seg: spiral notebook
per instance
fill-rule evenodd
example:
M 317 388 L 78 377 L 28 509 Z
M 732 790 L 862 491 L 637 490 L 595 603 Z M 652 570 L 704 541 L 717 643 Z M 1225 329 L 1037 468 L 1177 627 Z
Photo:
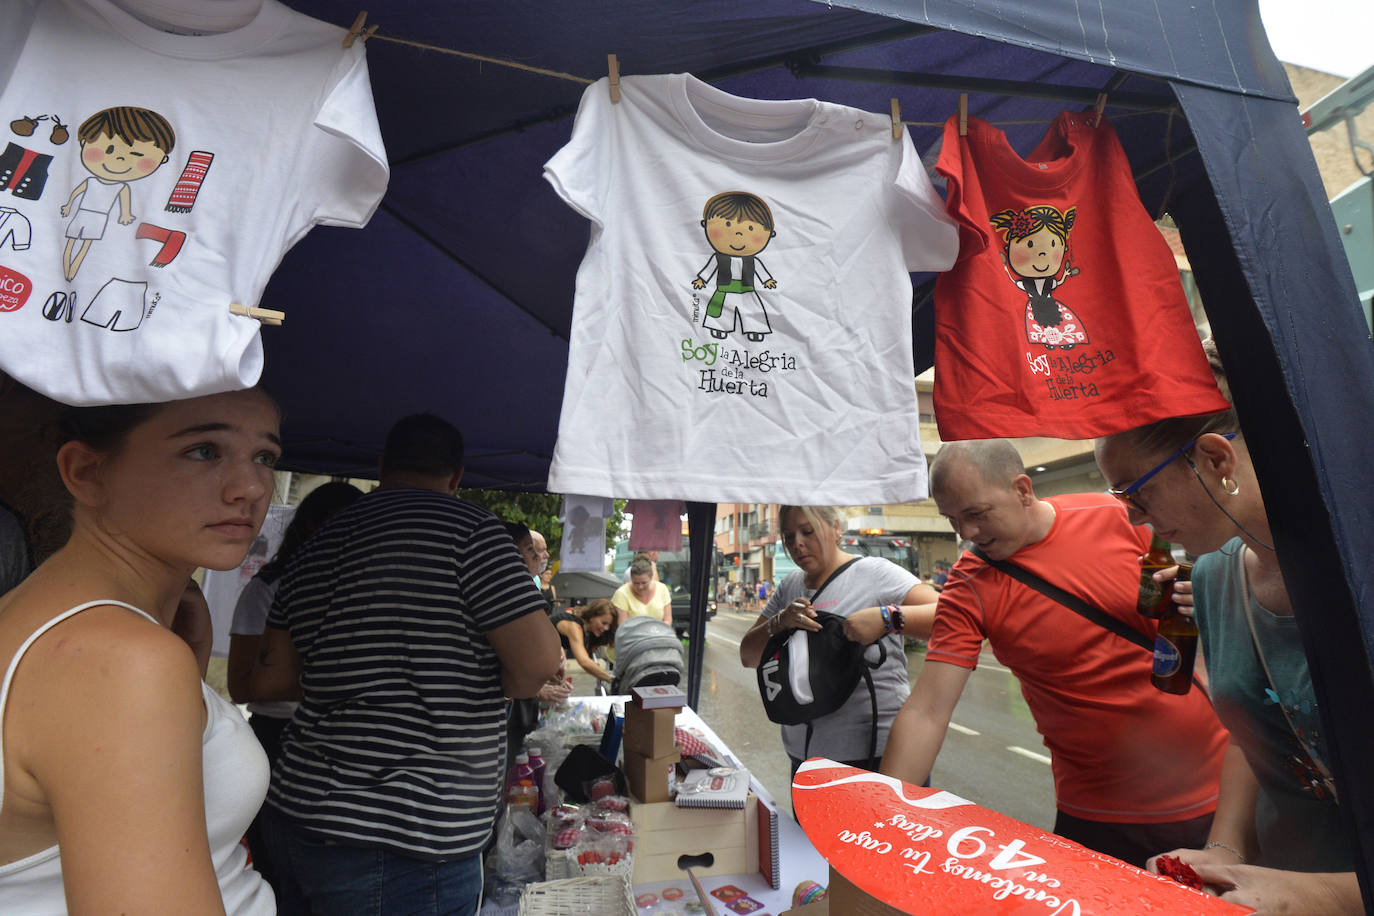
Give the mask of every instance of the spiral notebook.
M 772 889 L 777 890 L 781 888 L 779 829 L 779 815 L 776 809 L 759 798 L 755 798 L 757 814 L 759 861 L 759 871 Z
M 689 771 L 678 791 L 675 800 L 676 807 L 715 808 L 728 808 L 743 809 L 749 792 L 750 773 L 746 770 L 729 767 L 714 767 Z

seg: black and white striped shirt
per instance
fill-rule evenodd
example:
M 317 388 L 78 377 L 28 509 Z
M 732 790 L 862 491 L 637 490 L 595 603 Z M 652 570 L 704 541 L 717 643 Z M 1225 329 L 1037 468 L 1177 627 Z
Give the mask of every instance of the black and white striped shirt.
M 505 710 L 498 658 L 483 634 L 530 613 L 543 613 L 543 600 L 503 525 L 484 508 L 437 492 L 399 489 L 374 491 L 340 513 L 299 551 L 284 573 L 267 625 L 288 630 L 302 660 L 303 701 L 283 735 L 282 755 L 274 769 L 268 801 L 307 831 L 350 845 L 381 846 L 415 858 L 448 859 L 479 852 L 486 843 L 502 796 Z

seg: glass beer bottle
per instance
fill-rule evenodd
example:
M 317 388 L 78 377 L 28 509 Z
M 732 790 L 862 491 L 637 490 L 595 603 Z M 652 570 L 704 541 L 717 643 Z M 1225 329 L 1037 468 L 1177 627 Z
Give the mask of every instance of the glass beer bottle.
M 1162 618 L 1171 610 L 1171 584 L 1158 582 L 1153 579 L 1154 572 L 1171 567 L 1176 564 L 1170 552 L 1170 544 L 1153 532 L 1148 552 L 1139 557 L 1140 573 L 1137 611 L 1143 616 L 1154 619 Z
M 1190 690 L 1198 640 L 1198 629 L 1193 618 L 1179 612 L 1170 592 L 1169 613 L 1159 624 L 1155 644 L 1151 682 L 1160 691 L 1181 695 L 1186 694 Z M 1176 581 L 1190 581 L 1191 564 L 1180 563 Z

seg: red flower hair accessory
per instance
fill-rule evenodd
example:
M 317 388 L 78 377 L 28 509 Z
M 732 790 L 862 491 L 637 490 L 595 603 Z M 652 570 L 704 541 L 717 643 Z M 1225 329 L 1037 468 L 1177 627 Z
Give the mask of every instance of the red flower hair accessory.
M 1013 216 L 1009 230 L 1009 235 L 1014 238 L 1022 238 L 1033 234 L 1036 230 L 1036 219 L 1026 212 L 1022 210 Z

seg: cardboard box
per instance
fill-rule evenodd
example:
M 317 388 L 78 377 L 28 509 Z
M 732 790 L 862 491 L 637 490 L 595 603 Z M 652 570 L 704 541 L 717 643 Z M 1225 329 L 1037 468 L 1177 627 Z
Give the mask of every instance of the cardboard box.
M 686 705 L 686 696 L 680 688 L 673 686 L 661 686 L 638 687 L 633 688 L 633 697 L 632 704 L 644 709 L 650 709 L 662 707 L 680 708 Z
M 829 912 L 829 907 L 827 899 L 821 899 L 802 906 L 785 911 L 779 916 L 828 916 Z
M 625 750 L 622 769 L 631 795 L 640 802 L 665 802 L 670 799 L 675 765 L 682 759 L 675 747 L 671 753 L 658 757 L 650 758 L 629 749 Z
M 677 709 L 666 707 L 645 710 L 632 704 L 625 708 L 623 735 L 623 745 L 626 751 L 633 751 L 650 759 L 668 755 L 675 750 L 675 722 Z
M 826 902 L 835 913 L 850 916 L 904 916 L 905 911 L 884 903 L 856 886 L 831 867 L 829 873 Z
M 639 884 L 685 878 L 677 864 L 679 856 L 710 853 L 715 859 L 710 867 L 694 867 L 693 871 L 700 876 L 750 874 L 758 872 L 759 858 L 757 815 L 758 806 L 752 793 L 745 807 L 741 809 L 680 808 L 670 802 L 631 805 L 630 814 L 636 833 L 636 846 L 632 883 Z

